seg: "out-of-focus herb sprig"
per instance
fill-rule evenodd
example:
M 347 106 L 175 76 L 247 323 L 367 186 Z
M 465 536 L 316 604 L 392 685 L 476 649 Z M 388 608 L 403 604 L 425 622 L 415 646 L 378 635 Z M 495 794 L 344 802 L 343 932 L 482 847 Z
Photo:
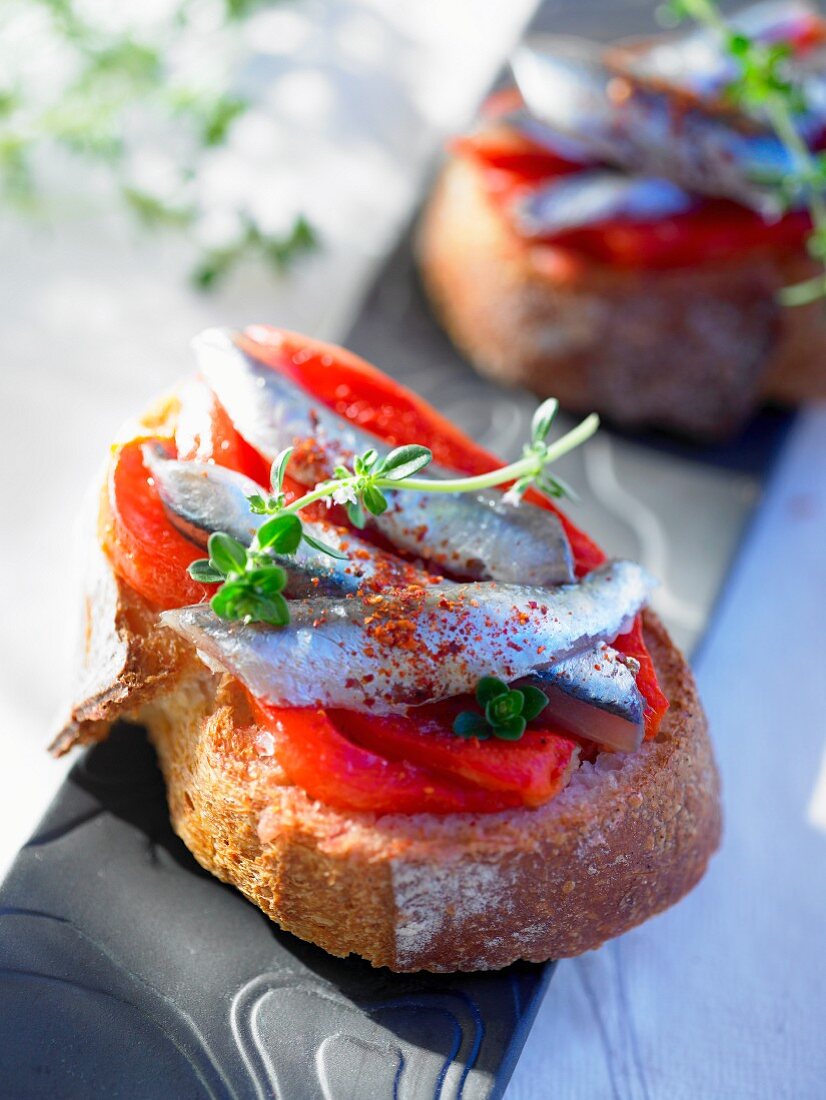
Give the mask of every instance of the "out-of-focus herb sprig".
M 230 53 L 241 23 L 261 4 L 261 0 L 168 0 L 150 19 L 130 25 L 115 4 L 111 12 L 72 0 L 7 0 L 0 15 L 0 189 L 8 205 L 32 214 L 47 209 L 41 171 L 59 149 L 103 170 L 141 225 L 183 231 L 201 254 L 191 275 L 195 287 L 211 290 L 240 260 L 253 256 L 278 273 L 317 243 L 312 228 L 299 213 L 283 231 L 271 232 L 247 208 L 227 211 L 236 228 L 219 247 L 205 244 L 202 229 L 208 212 L 200 201 L 199 172 L 204 157 L 226 143 L 234 124 L 252 108 L 249 100 L 233 91 L 226 74 L 211 66 L 191 63 L 192 48 L 206 27 L 212 44 Z M 164 162 L 162 187 L 151 187 L 135 162 L 143 153 L 160 154 Z M 55 58 L 53 69 L 44 74 L 31 59 L 42 56 Z M 188 67 L 179 60 L 189 52 Z
M 812 229 L 806 245 L 812 258 L 824 266 L 824 273 L 780 290 L 780 300 L 787 306 L 804 305 L 826 296 L 826 156 L 811 151 L 798 128 L 797 118 L 807 108 L 803 90 L 791 77 L 788 66 L 793 48 L 786 42 L 761 43 L 740 32 L 726 20 L 713 0 L 672 0 L 664 8 L 667 17 L 674 20 L 692 19 L 718 35 L 737 68 L 737 76 L 727 89 L 728 98 L 748 111 L 762 112 L 792 157 L 796 171 L 773 181 L 777 191 L 778 206 L 781 210 L 804 197 L 812 220 Z
M 398 447 L 381 457 L 373 448 L 353 459 L 352 468 L 336 466 L 331 477 L 288 504 L 282 486 L 294 448 L 285 449 L 271 467 L 271 495 L 255 494 L 248 499 L 252 513 L 272 516 L 258 531 L 249 547 L 221 531 L 209 539 L 209 558 L 196 561 L 188 569 L 195 581 L 221 584 L 210 604 L 221 618 L 283 626 L 289 621 L 289 607 L 282 594 L 287 581 L 286 569 L 274 558 L 294 555 L 303 541 L 317 551 L 341 558 L 343 554 L 313 537 L 302 523 L 298 513 L 322 500 L 344 506 L 352 526 L 363 529 L 369 515 L 379 516 L 388 508 L 387 492 L 460 493 L 473 492 L 513 483 L 507 495 L 515 504 L 531 486 L 556 497 L 572 494 L 566 485 L 548 470 L 549 465 L 591 437 L 598 428 L 599 418 L 593 413 L 555 442 L 547 441 L 559 403 L 551 398 L 539 406 L 533 418 L 530 443 L 525 446 L 522 459 L 486 474 L 462 478 L 428 479 L 415 477 L 433 460 L 429 448 L 415 444 Z

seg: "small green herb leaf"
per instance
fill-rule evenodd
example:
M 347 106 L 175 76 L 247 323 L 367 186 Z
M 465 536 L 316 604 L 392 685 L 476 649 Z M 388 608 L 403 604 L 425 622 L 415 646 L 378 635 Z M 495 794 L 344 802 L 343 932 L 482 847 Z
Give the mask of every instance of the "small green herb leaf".
M 392 450 L 385 458 L 380 468 L 381 477 L 391 481 L 399 481 L 412 476 L 429 465 L 432 460 L 432 452 L 424 446 L 410 444 Z
M 363 529 L 366 524 L 366 516 L 364 507 L 360 500 L 355 502 L 351 501 L 347 503 L 346 508 L 347 515 L 351 523 L 358 529 Z
M 514 716 L 494 727 L 493 732 L 496 737 L 503 740 L 515 741 L 520 739 L 524 733 L 526 728 L 526 721 L 524 717 L 520 716 Z
M 242 579 L 249 590 L 254 589 L 258 594 L 271 598 L 281 593 L 286 584 L 287 578 L 286 571 L 279 566 L 270 565 L 246 571 Z
M 533 444 L 544 444 L 549 433 L 558 409 L 558 401 L 553 398 L 549 398 L 538 406 L 532 418 L 531 435 Z
M 218 617 L 231 620 L 242 617 L 237 612 L 246 592 L 243 584 L 231 581 L 226 581 L 210 600 L 210 607 Z
M 354 472 L 359 475 L 364 475 L 368 474 L 378 459 L 378 453 L 375 449 L 371 448 L 362 455 L 355 458 L 354 463 Z
M 545 708 L 549 701 L 548 696 L 539 689 L 531 685 L 527 685 L 520 689 L 524 697 L 524 702 L 522 708 L 522 717 L 528 722 L 534 720 Z
M 380 515 L 387 509 L 388 505 L 387 499 L 379 489 L 372 485 L 366 485 L 362 493 L 362 498 L 364 506 L 368 512 L 376 516 Z
M 213 566 L 209 559 L 200 559 L 191 563 L 188 568 L 188 573 L 192 579 L 201 583 L 220 583 L 225 579 L 223 574 Z
M 280 452 L 272 464 L 270 474 L 271 484 L 272 488 L 275 493 L 281 493 L 284 479 L 287 467 L 294 450 L 294 447 L 288 447 Z
M 469 711 L 459 713 L 453 721 L 453 732 L 460 737 L 469 738 L 474 737 L 481 740 L 488 739 L 491 735 L 490 728 L 482 715 Z
M 477 684 L 475 695 L 480 706 L 484 707 L 492 700 L 499 696 L 506 694 L 509 690 L 506 683 L 495 677 L 488 676 L 480 679 Z
M 518 740 L 523 734 L 529 721 L 536 717 L 548 703 L 548 698 L 543 692 L 531 685 L 522 689 L 509 689 L 506 683 L 496 677 L 488 676 L 479 680 L 475 692 L 477 701 L 484 709 L 484 715 L 474 712 L 466 711 L 459 714 L 453 725 L 454 732 L 461 736 L 487 737 L 492 736 L 505 740 Z
M 496 696 L 488 701 L 485 708 L 485 716 L 495 731 L 500 724 L 504 723 L 521 714 L 524 701 L 524 697 L 521 691 L 515 690 L 508 690 L 504 693 Z
M 287 602 L 281 594 L 275 594 L 268 598 L 259 598 L 254 606 L 245 617 L 252 621 L 262 622 L 272 626 L 280 627 L 288 625 L 290 620 L 289 607 Z
M 236 572 L 241 572 L 245 569 L 247 560 L 247 552 L 245 547 L 237 540 L 222 532 L 218 532 L 211 535 L 208 542 L 210 561 L 214 568 L 226 575 Z
M 289 555 L 295 553 L 302 539 L 302 522 L 296 515 L 286 515 L 276 516 L 262 525 L 257 534 L 258 545 L 263 549 L 269 549 L 276 553 Z

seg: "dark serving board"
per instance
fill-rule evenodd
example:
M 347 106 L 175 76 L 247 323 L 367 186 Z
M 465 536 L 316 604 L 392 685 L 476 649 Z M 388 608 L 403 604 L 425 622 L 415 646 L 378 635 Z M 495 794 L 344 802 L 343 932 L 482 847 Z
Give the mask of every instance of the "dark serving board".
M 103 1096 L 147 1100 L 212 1097 L 258 1100 L 480 1100 L 502 1096 L 554 966 L 517 965 L 493 974 L 399 976 L 352 959 L 337 960 L 281 931 L 236 892 L 203 872 L 170 830 L 161 776 L 141 729 L 120 725 L 107 743 L 88 751 L 76 765 L 36 833 L 19 855 L 0 893 L 0 1095 L 21 1099 L 57 1096 L 65 1100 Z M 560 464 L 559 471 L 582 495 L 572 515 L 615 555 L 640 558 L 664 581 L 657 604 L 680 643 L 695 649 L 791 418 L 781 413 L 764 413 L 730 446 L 702 451 L 663 438 L 629 438 L 607 430 Z M 382 266 L 345 343 L 419 391 L 478 439 L 508 458 L 519 452 L 536 402 L 529 396 L 480 380 L 453 350 L 429 313 L 414 272 L 411 227 Z M 652 3 L 619 4 L 611 0 L 560 0 L 543 5 L 534 24 L 607 37 L 649 29 Z
M 340 961 L 280 930 L 254 906 L 200 868 L 170 827 L 162 779 L 142 729 L 122 725 L 78 761 L 38 830 L 19 855 L 0 892 L 0 1093 L 15 1100 L 117 1098 L 133 1100 L 265 1100 L 388 1100 L 475 1099 L 501 1095 L 548 980 L 551 969 L 523 964 L 495 974 L 399 976 L 354 959 Z

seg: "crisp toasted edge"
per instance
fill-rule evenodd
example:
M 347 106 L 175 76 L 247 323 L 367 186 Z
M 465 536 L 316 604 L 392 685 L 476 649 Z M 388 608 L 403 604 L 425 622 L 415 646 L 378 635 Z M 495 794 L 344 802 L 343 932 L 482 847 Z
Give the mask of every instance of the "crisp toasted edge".
M 556 396 L 568 409 L 600 412 L 623 426 L 660 426 L 700 438 L 726 435 L 738 427 L 762 399 L 791 403 L 826 396 L 826 324 L 819 304 L 795 309 L 781 308 L 776 299 L 777 289 L 813 274 L 813 264 L 803 253 L 773 250 L 748 254 L 743 260 L 670 271 L 622 271 L 544 246 L 530 246 L 514 234 L 485 194 L 478 169 L 456 156 L 448 162 L 435 187 L 419 226 L 417 250 L 424 285 L 437 313 L 454 342 L 480 371 L 506 383 L 523 385 L 541 396 Z
M 96 521 L 89 529 L 93 582 L 84 595 L 83 670 L 67 722 L 55 741 L 55 752 L 106 734 L 110 723 L 123 715 L 144 723 L 158 752 L 174 827 L 201 865 L 236 887 L 282 927 L 336 955 L 359 954 L 374 964 L 399 971 L 496 969 L 520 958 L 536 961 L 582 953 L 674 903 L 698 881 L 720 839 L 719 785 L 704 715 L 689 668 L 654 614 L 645 613 L 646 639 L 671 706 L 657 739 L 630 755 L 606 754 L 578 768 L 565 792 L 543 807 L 492 814 L 384 815 L 339 812 L 312 799 L 290 782 L 278 764 L 271 735 L 255 725 L 245 693 L 233 679 L 209 671 L 191 648 L 158 624 L 157 614 L 116 575 L 98 546 Z M 134 427 L 136 436 L 154 426 L 147 421 Z

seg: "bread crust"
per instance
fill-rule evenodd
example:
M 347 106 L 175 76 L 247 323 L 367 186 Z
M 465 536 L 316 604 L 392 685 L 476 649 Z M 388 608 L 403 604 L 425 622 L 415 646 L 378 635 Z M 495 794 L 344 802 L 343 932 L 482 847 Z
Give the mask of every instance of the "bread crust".
M 477 168 L 458 156 L 448 162 L 435 187 L 419 226 L 417 252 L 424 285 L 437 313 L 454 342 L 481 372 L 508 384 L 524 386 L 541 396 L 555 396 L 574 412 L 596 410 L 625 428 L 658 427 L 697 437 L 722 437 L 737 429 L 761 401 L 797 402 L 826 396 L 826 324 L 819 304 L 787 310 L 776 302 L 776 289 L 813 275 L 814 265 L 803 253 L 773 250 L 750 252 L 744 259 L 675 270 L 623 271 L 546 245 L 530 245 L 516 235 L 487 197 Z
M 97 522 L 86 528 L 92 547 L 84 601 L 83 670 L 68 720 L 53 746 L 58 753 L 84 740 L 103 737 L 114 719 L 125 716 L 144 724 L 157 750 L 175 830 L 202 866 L 238 889 L 285 929 L 342 957 L 352 952 L 395 971 L 496 969 L 521 958 L 533 961 L 579 954 L 624 931 L 677 901 L 698 882 L 720 836 L 719 784 L 704 716 L 689 668 L 655 615 L 645 612 L 645 635 L 670 707 L 657 738 L 630 755 L 605 754 L 577 768 L 567 789 L 543 807 L 490 814 L 382 815 L 341 812 L 312 799 L 290 782 L 279 764 L 272 735 L 256 725 L 246 693 L 233 678 L 211 671 L 188 644 L 160 625 L 157 613 L 115 573 L 97 543 Z

